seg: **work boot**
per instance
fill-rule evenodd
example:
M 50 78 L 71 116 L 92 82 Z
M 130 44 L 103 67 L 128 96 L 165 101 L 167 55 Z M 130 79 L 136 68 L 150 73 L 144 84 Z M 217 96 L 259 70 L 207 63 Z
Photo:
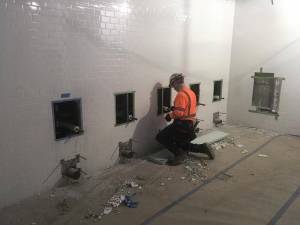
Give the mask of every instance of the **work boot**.
M 215 159 L 215 155 L 214 150 L 211 146 L 205 143 L 204 146 L 205 144 L 205 149 L 206 153 L 208 156 L 210 160 L 214 160 Z
M 187 153 L 183 151 L 181 152 L 177 154 L 176 154 L 174 159 L 168 161 L 168 165 L 171 166 L 176 166 L 184 163 L 184 162 L 187 158 Z
M 202 153 L 206 154 L 209 158 L 211 160 L 213 160 L 215 157 L 214 151 L 211 146 L 205 143 L 205 144 L 196 145 L 196 144 L 191 146 L 190 151 L 194 153 Z

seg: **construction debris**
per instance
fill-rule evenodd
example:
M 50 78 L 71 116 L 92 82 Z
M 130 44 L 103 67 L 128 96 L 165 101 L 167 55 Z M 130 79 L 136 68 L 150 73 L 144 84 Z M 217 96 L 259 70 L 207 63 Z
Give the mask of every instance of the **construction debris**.
M 243 154 L 247 154 L 249 151 L 245 149 L 240 152 Z
M 228 142 L 227 144 L 226 140 L 222 140 L 224 141 L 220 141 L 213 144 L 211 144 L 211 147 L 216 150 L 220 150 L 227 147 L 228 146 Z
M 139 187 L 139 185 L 133 181 L 130 183 L 130 186 L 133 188 Z
M 135 194 L 130 196 L 128 195 L 126 195 L 124 200 L 124 204 L 129 208 L 137 208 L 138 204 L 138 202 L 133 199 L 133 197 Z
M 217 178 L 224 181 L 228 181 L 229 179 L 233 177 L 233 175 L 225 173 L 221 173 L 223 174 L 220 174 Z
M 258 154 L 258 157 L 266 158 L 270 156 L 263 154 Z
M 84 218 L 87 219 L 101 220 L 103 215 L 105 214 L 103 213 L 100 214 L 100 215 L 97 213 L 92 212 L 94 211 L 88 210 L 88 212 L 85 216 Z M 108 209 L 107 212 L 109 211 Z
M 108 215 L 112 212 L 113 208 L 111 207 L 105 207 L 103 211 L 104 216 L 105 215 Z
M 208 176 L 207 173 L 208 170 L 206 161 L 201 160 L 200 162 L 198 161 L 194 161 L 191 159 L 187 159 L 184 164 L 184 168 L 188 178 L 193 182 L 206 180 Z M 184 177 L 180 178 L 183 179 L 183 178 Z M 185 177 L 184 178 L 185 180 Z
M 211 144 L 210 144 L 212 148 L 216 150 L 220 150 L 226 148 L 228 146 L 235 146 L 237 145 L 236 141 L 237 143 L 237 137 L 229 136 L 227 136 L 227 137 L 219 141 L 215 142 Z M 240 147 L 242 147 L 241 144 Z
M 198 180 L 194 178 L 191 179 L 192 182 L 196 182 Z
M 254 131 L 258 134 L 261 135 L 265 135 L 271 137 L 277 136 L 278 134 L 278 133 L 268 130 L 258 128 L 252 127 L 249 128 L 249 129 Z
M 238 139 L 241 137 L 237 136 L 233 137 L 234 136 L 228 136 L 230 137 L 226 137 L 225 139 L 218 142 L 212 144 L 211 147 L 215 149 L 216 150 L 220 150 L 226 148 L 227 146 L 231 146 L 231 147 L 235 146 L 239 148 L 243 148 L 244 149 L 240 152 L 243 154 L 249 153 L 247 152 L 249 151 L 245 149 L 245 145 L 238 143 Z
M 135 208 L 138 206 L 138 202 L 134 200 L 133 201 L 133 196 L 137 195 L 135 193 L 131 194 L 137 189 L 141 190 L 142 188 L 143 187 L 133 180 L 125 180 L 117 189 L 114 195 L 108 200 L 103 209 L 100 213 L 96 213 L 90 210 L 88 212 L 84 218 L 87 219 L 96 219 L 101 220 L 104 215 L 108 215 L 115 211 L 113 210 L 117 208 L 123 203 L 126 206 L 130 208 Z
M 113 195 L 109 201 L 108 200 L 107 204 L 114 208 L 119 207 L 119 205 L 123 202 L 125 197 L 123 196 L 125 195 L 114 194 L 116 195 Z
M 229 144 L 235 145 L 237 139 L 241 138 L 238 136 L 232 137 L 234 136 L 229 136 L 225 139 L 223 140 Z

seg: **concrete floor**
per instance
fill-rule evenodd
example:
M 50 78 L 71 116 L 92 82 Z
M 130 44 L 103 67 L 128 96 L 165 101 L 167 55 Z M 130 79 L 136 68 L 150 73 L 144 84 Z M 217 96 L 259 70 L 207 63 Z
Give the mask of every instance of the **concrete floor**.
M 300 220 L 300 175 L 300 138 L 282 135 L 276 136 L 272 133 L 259 131 L 255 129 L 230 126 L 226 126 L 220 129 L 239 139 L 237 141 L 245 147 L 231 145 L 216 151 L 216 159 L 208 162 L 208 177 L 206 181 L 193 182 L 187 177 L 184 166 L 171 167 L 158 165 L 142 160 L 134 160 L 127 164 L 117 166 L 98 176 L 87 178 L 79 183 L 55 189 L 50 192 L 43 193 L 0 211 L 0 225 L 9 225 L 34 224 L 41 225 L 76 225 L 83 224 L 144 225 L 148 224 L 157 225 L 181 225 L 185 223 L 191 225 L 197 224 L 212 225 L 298 225 Z M 137 182 L 143 186 L 142 190 L 137 190 L 138 208 L 132 209 L 121 206 L 100 220 L 84 218 L 88 211 L 101 212 L 105 203 L 113 194 L 123 180 L 138 176 Z M 61 215 L 61 209 L 57 206 L 65 198 L 69 207 L 65 213 Z M 269 157 L 259 157 L 258 154 L 264 154 Z M 244 148 L 249 153 L 241 153 Z M 200 159 L 193 156 L 193 160 Z M 184 175 L 186 179 L 181 179 Z M 161 186 L 162 181 L 165 185 Z

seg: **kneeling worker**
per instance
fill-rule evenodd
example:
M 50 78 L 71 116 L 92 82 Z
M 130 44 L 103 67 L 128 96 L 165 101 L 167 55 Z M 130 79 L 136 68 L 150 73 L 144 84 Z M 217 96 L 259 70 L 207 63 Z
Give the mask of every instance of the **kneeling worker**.
M 161 131 L 159 133 L 156 138 L 159 143 L 165 146 L 168 150 L 172 152 L 175 156 L 174 160 L 170 161 L 168 165 L 178 165 L 184 162 L 187 156 L 188 151 L 208 154 L 209 159 L 214 159 L 214 154 L 211 148 L 206 144 L 197 145 L 189 143 L 196 137 L 195 132 L 194 125 L 196 121 L 196 96 L 194 92 L 184 84 L 184 78 L 183 74 L 178 73 L 171 75 L 169 86 L 174 89 L 178 92 L 175 99 L 174 104 L 172 111 L 167 114 L 165 118 L 169 122 L 174 119 L 173 123 L 168 126 Z

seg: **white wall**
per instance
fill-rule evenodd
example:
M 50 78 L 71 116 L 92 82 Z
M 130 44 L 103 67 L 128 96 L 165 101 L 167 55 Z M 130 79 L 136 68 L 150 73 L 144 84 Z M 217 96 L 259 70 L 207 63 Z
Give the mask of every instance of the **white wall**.
M 212 112 L 217 111 L 226 112 L 229 68 L 234 9 L 234 0 L 100 0 L 96 1 L 54 0 L 28 1 L 0 0 L 0 94 L 1 112 L 0 121 L 2 128 L 0 138 L 0 208 L 52 186 L 60 177 L 59 169 L 44 185 L 42 182 L 56 166 L 62 158 L 71 158 L 78 152 L 89 160 L 82 162 L 82 168 L 90 174 L 115 164 L 118 154 L 112 155 L 119 141 L 125 141 L 132 137 L 138 141 L 133 148 L 140 154 L 158 148 L 154 138 L 159 128 L 166 126 L 163 117 L 156 117 L 156 89 L 160 84 L 166 87 L 171 72 L 186 72 L 188 82 L 201 82 L 201 101 L 209 106 L 199 108 L 199 118 L 206 120 L 201 126 L 206 129 L 212 126 Z M 83 102 L 83 115 L 84 135 L 65 141 L 55 142 L 54 138 L 51 101 L 59 100 L 61 93 L 71 92 L 72 98 L 81 97 Z M 136 115 L 139 120 L 126 126 L 115 127 L 115 113 L 114 92 L 136 91 Z M 215 79 L 224 79 L 224 91 L 225 101 L 212 104 L 212 84 Z
M 296 0 L 275 1 L 273 6 L 270 1 L 252 0 L 241 0 L 236 2 L 236 7 L 233 40 L 230 79 L 229 106 L 229 120 L 234 123 L 274 130 L 283 133 L 300 134 L 300 100 L 299 102 L 300 91 L 299 87 L 300 83 L 300 16 L 299 12 L 300 8 L 300 2 Z M 253 78 L 254 72 L 258 72 L 260 67 L 263 67 L 265 72 L 270 72 L 275 73 L 275 76 L 285 77 L 286 81 L 283 82 L 280 107 L 280 116 L 277 121 L 271 116 L 247 112 L 250 108 L 251 104 L 253 85 Z

